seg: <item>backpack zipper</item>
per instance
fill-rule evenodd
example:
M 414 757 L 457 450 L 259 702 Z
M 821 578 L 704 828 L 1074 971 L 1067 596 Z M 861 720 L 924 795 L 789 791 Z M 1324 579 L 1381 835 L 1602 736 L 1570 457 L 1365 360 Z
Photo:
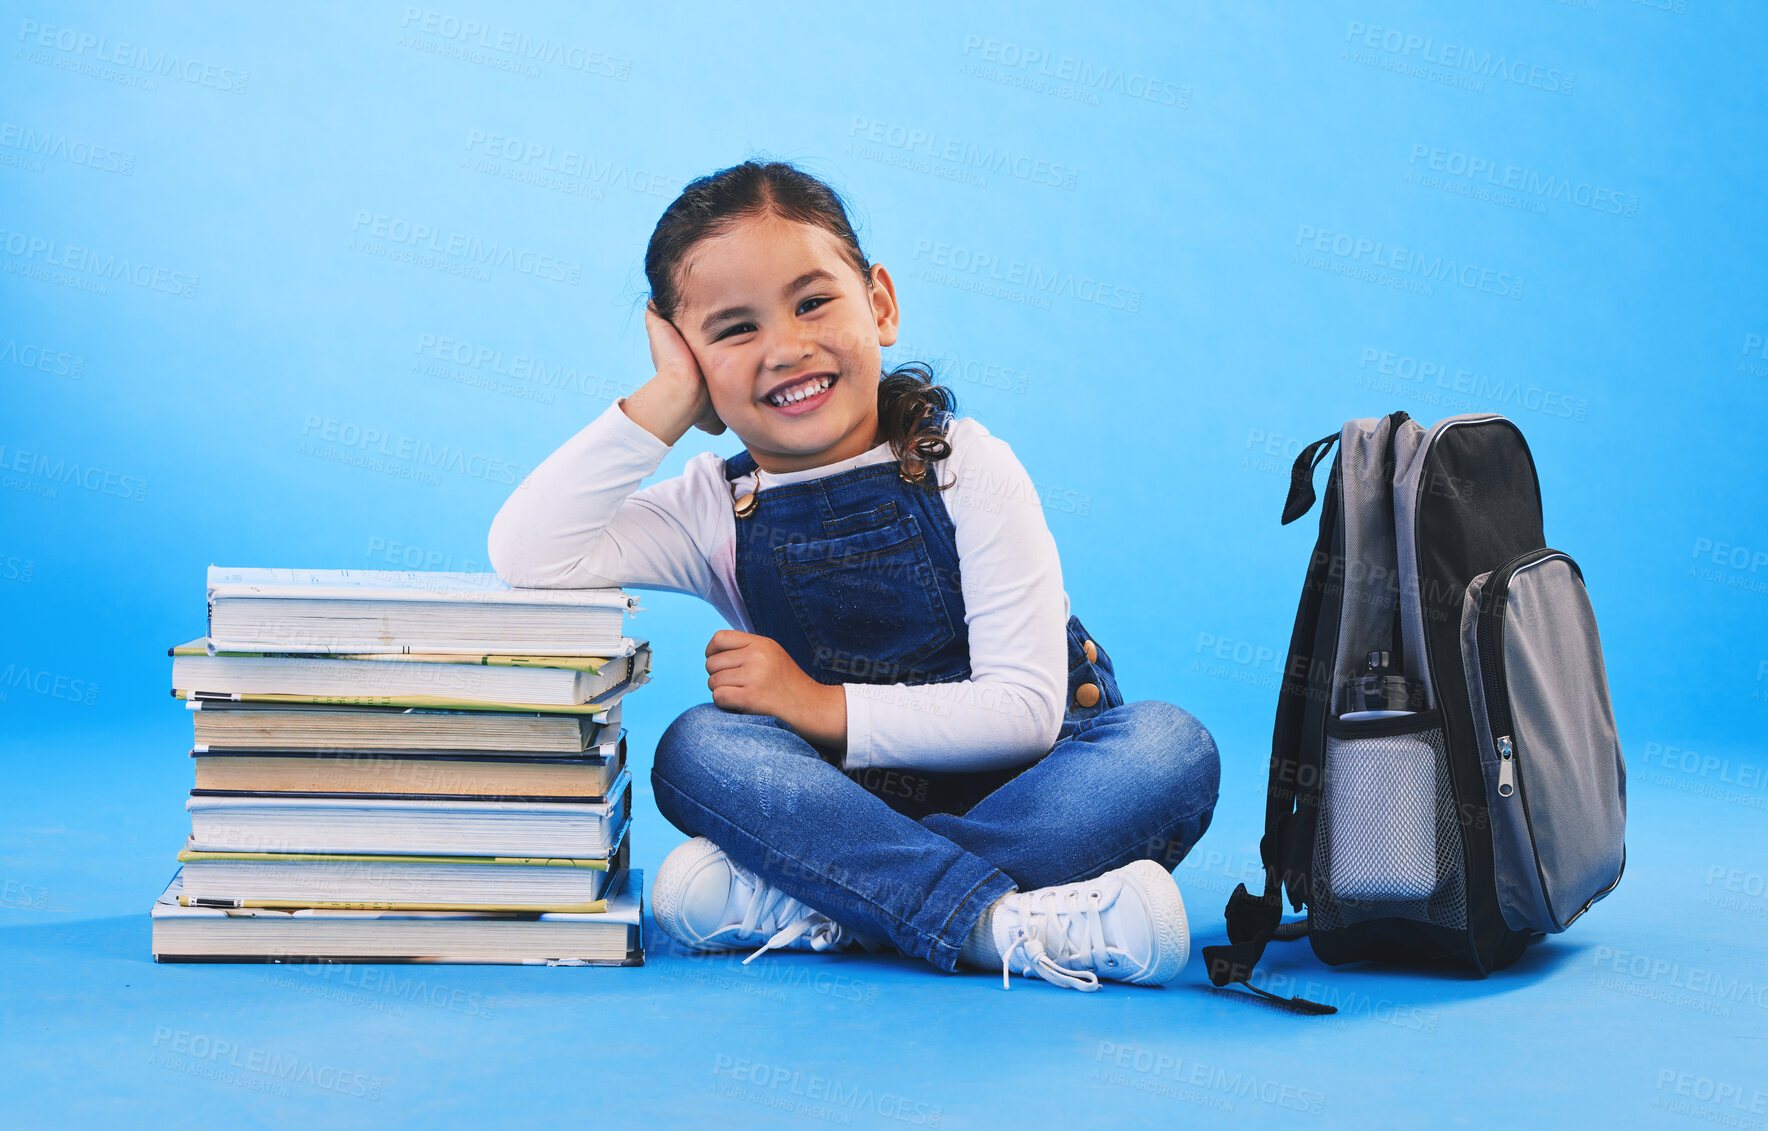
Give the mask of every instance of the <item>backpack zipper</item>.
M 1495 738 L 1500 761 L 1497 791 L 1501 797 L 1510 797 L 1515 791 L 1514 765 L 1514 750 L 1511 736 L 1505 735 Z
M 1560 551 L 1542 547 L 1515 557 L 1493 571 L 1481 596 L 1481 623 L 1478 635 L 1478 652 L 1490 734 L 1500 759 L 1497 792 L 1502 797 L 1518 796 L 1544 904 L 1556 923 L 1560 921 L 1553 907 L 1538 853 L 1534 848 L 1535 839 L 1524 780 L 1519 772 L 1514 741 L 1514 728 L 1503 664 L 1504 605 L 1510 580 L 1522 569 L 1555 558 L 1564 559 L 1582 583 L 1581 570 L 1573 559 Z

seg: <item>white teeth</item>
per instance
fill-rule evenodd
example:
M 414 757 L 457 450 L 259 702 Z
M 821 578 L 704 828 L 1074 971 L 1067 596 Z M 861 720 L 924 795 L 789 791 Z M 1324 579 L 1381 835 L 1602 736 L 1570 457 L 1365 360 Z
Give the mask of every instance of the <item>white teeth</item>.
M 832 384 L 832 378 L 825 376 L 788 393 L 771 396 L 768 401 L 776 406 L 783 407 L 824 391 Z

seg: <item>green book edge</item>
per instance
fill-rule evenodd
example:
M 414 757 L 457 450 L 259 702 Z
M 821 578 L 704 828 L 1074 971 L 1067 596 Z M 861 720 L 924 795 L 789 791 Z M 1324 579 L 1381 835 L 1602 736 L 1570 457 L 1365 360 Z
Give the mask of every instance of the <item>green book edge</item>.
M 340 854 L 219 852 L 184 849 L 178 852 L 176 859 L 180 862 L 207 861 L 260 861 L 290 863 L 297 862 L 354 862 L 384 864 L 397 863 L 422 863 L 509 866 L 571 867 L 607 871 L 609 866 L 608 858 L 549 858 L 399 855 L 395 854 Z

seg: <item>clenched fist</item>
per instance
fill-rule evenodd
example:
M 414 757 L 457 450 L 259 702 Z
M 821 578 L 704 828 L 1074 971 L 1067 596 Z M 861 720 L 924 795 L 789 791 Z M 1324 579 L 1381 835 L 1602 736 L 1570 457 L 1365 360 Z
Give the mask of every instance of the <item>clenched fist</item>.
M 811 677 L 772 638 L 726 629 L 714 633 L 706 647 L 708 683 L 715 706 L 740 713 L 773 715 L 811 743 L 838 752 L 845 750 L 846 719 L 845 696 L 842 686 L 821 684 Z

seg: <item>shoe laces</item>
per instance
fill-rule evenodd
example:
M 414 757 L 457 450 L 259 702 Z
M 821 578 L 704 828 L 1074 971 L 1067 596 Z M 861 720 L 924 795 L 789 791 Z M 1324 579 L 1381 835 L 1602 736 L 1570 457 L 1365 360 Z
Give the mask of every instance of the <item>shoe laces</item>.
M 1018 922 L 1011 928 L 1008 944 L 1002 955 L 1003 987 L 1010 988 L 1010 975 L 1016 955 L 1023 965 L 1019 973 L 1037 976 L 1057 985 L 1086 992 L 1096 991 L 1101 983 L 1096 971 L 1100 966 L 1113 970 L 1120 960 L 1130 961 L 1128 952 L 1106 945 L 1101 917 L 1106 905 L 1106 891 L 1101 887 L 1072 885 L 1010 895 L 1004 911 L 1017 914 Z
M 752 942 L 765 934 L 769 935 L 761 947 L 744 959 L 744 966 L 770 950 L 783 948 L 805 939 L 812 950 L 821 951 L 839 947 L 849 941 L 849 932 L 832 920 L 737 865 L 730 863 L 737 880 L 751 889 L 743 917 L 734 936 L 740 942 Z

